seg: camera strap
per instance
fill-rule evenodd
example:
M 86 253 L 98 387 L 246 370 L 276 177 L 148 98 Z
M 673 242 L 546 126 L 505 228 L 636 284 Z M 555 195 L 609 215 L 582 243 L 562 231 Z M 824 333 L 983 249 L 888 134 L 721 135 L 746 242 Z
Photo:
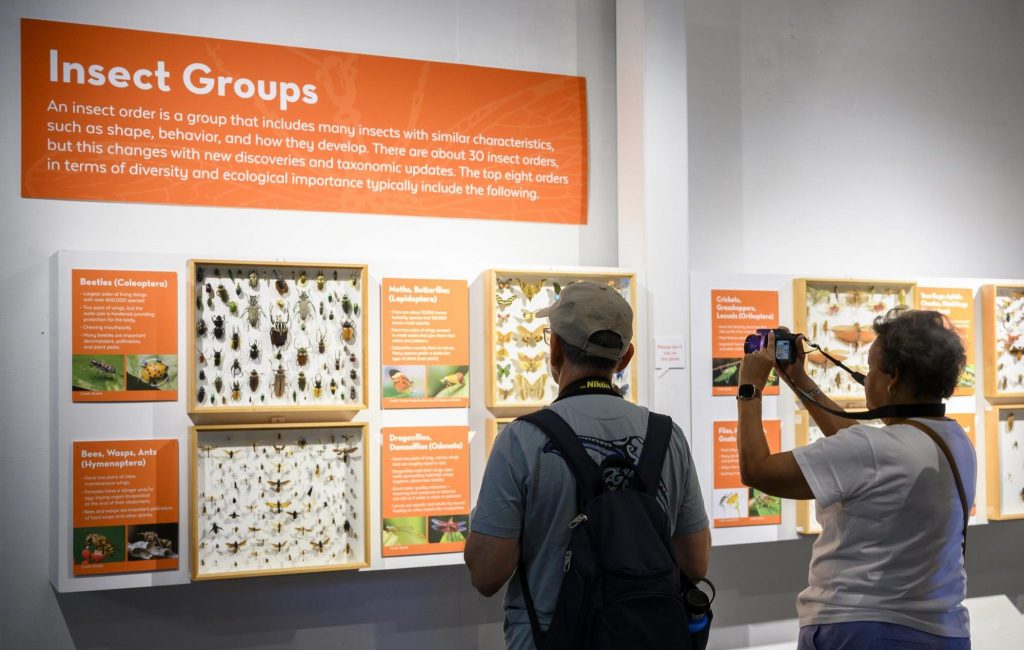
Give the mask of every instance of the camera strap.
M 917 417 L 941 417 L 945 415 L 946 406 L 942 403 L 893 404 L 865 411 L 851 412 L 839 409 L 833 409 L 817 402 L 811 394 L 797 387 L 783 367 L 779 366 L 779 371 L 787 378 L 793 391 L 806 401 L 814 405 L 819 409 L 827 413 L 841 417 L 858 420 L 887 419 L 892 418 L 903 419 Z

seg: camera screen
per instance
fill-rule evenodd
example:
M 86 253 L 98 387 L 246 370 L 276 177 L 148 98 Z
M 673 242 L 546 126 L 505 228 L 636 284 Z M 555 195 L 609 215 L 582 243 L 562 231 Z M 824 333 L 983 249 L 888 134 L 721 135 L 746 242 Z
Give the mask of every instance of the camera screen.
M 790 355 L 791 347 L 791 341 L 785 340 L 776 341 L 776 359 L 788 359 Z

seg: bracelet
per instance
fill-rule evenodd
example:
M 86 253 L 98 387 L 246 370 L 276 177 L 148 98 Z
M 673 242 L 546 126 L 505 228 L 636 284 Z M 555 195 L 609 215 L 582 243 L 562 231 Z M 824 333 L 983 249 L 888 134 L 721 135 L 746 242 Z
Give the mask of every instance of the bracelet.
M 822 395 L 823 395 L 823 391 L 816 385 L 815 385 L 812 390 L 806 390 L 800 389 L 805 393 L 800 395 L 801 398 L 813 400 Z

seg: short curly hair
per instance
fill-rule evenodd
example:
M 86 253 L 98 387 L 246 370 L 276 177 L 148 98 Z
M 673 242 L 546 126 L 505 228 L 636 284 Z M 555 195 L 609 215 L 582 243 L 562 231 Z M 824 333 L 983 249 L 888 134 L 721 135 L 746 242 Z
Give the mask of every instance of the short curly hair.
M 966 363 L 966 356 L 961 338 L 949 319 L 937 311 L 895 309 L 875 319 L 873 327 L 877 337 L 873 344 L 880 347 L 882 369 L 889 374 L 898 369 L 902 380 L 914 387 L 917 396 L 927 398 L 947 398 L 952 395 Z

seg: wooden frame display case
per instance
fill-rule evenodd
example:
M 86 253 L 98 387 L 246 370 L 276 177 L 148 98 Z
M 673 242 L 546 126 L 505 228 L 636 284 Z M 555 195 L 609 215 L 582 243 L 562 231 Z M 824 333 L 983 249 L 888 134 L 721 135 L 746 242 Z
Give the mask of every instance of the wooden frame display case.
M 188 264 L 188 343 L 192 361 L 188 376 L 188 411 L 194 422 L 313 421 L 347 419 L 366 407 L 367 327 L 367 269 L 366 265 L 275 263 L 234 260 L 190 260 Z
M 488 418 L 485 423 L 486 427 L 485 434 L 485 458 L 489 458 L 492 449 L 497 437 L 508 424 L 514 421 L 514 418 Z
M 814 499 L 807 500 L 796 500 L 796 529 L 798 533 L 808 535 L 821 534 L 821 527 L 816 518 L 816 503 Z M 811 420 L 807 411 L 801 410 L 796 413 L 795 438 L 795 447 L 803 447 L 823 438 L 821 431 Z
M 917 284 L 912 282 L 846 279 L 796 279 L 793 286 L 794 328 L 852 369 L 866 373 L 868 352 L 875 336 L 872 324 L 876 317 L 885 315 L 888 310 L 901 306 L 912 307 L 916 305 Z M 855 382 L 850 375 L 832 364 L 818 350 L 807 354 L 807 372 L 826 395 L 838 403 L 850 405 L 862 405 L 865 399 L 863 388 Z
M 991 520 L 1024 519 L 1024 404 L 1016 405 L 994 406 L 986 414 L 986 443 L 987 517 Z
M 991 401 L 1002 401 L 1024 402 L 1024 284 L 1018 285 L 983 285 L 982 291 L 983 335 L 984 349 L 985 397 Z
M 351 423 L 302 423 L 287 425 L 203 425 L 191 427 L 190 462 L 191 571 L 192 580 L 220 579 L 361 568 L 369 566 L 369 529 L 367 499 L 368 456 L 366 447 L 367 425 Z
M 548 345 L 544 342 L 543 331 L 547 326 L 547 319 L 536 319 L 534 313 L 557 299 L 562 289 L 569 284 L 583 280 L 605 283 L 616 288 L 631 305 L 634 312 L 633 328 L 636 335 L 637 290 L 635 273 L 578 269 L 532 270 L 493 269 L 485 271 L 485 329 L 486 363 L 485 384 L 487 408 L 499 415 L 515 415 L 524 414 L 548 404 L 557 394 L 557 385 L 549 375 L 547 364 Z M 612 380 L 626 399 L 635 402 L 637 398 L 637 360 L 642 352 L 637 350 L 633 361 Z M 634 335 L 634 346 L 638 346 Z

